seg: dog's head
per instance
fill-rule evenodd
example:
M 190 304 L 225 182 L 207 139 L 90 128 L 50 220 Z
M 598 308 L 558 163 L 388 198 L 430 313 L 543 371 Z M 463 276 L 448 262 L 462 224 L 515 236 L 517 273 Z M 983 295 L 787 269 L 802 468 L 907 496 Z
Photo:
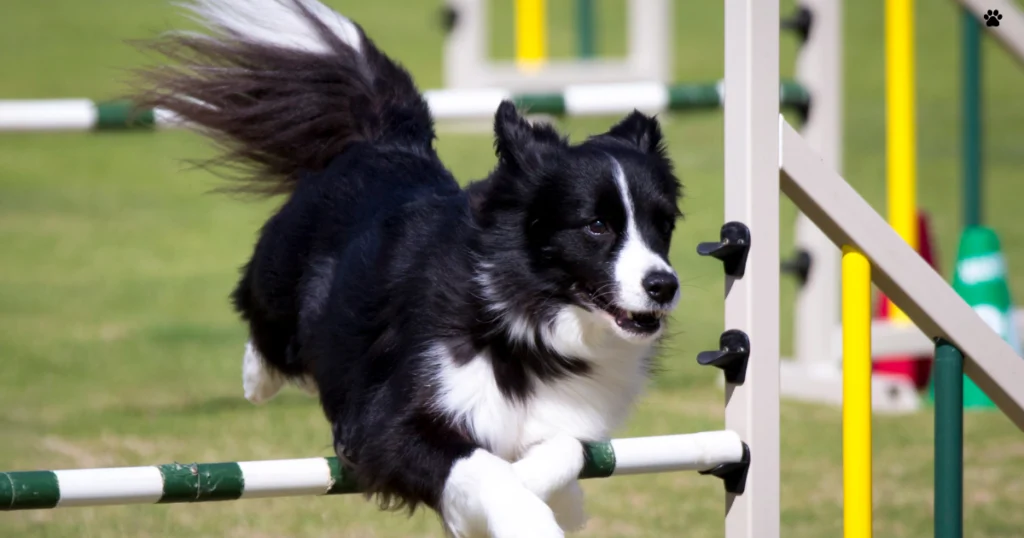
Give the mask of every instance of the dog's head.
M 661 335 L 665 317 L 679 300 L 679 283 L 668 257 L 682 189 L 664 150 L 657 120 L 635 111 L 604 133 L 572 146 L 549 125 L 532 125 L 520 116 L 511 102 L 501 104 L 495 118 L 495 144 L 499 162 L 491 176 L 473 191 L 475 212 L 493 256 L 483 267 L 485 290 L 497 307 L 508 312 L 506 323 L 513 334 L 527 332 L 525 327 L 558 324 L 562 316 L 571 315 L 631 343 L 649 344 Z

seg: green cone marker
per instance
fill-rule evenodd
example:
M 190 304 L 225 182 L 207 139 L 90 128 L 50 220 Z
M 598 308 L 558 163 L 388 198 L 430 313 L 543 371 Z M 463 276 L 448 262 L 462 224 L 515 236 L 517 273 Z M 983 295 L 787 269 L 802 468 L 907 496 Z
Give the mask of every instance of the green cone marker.
M 962 234 L 957 255 L 953 281 L 953 288 L 995 332 L 1011 345 L 1017 354 L 1021 356 L 1020 341 L 1013 318 L 1013 310 L 1010 292 L 1006 277 L 1006 265 L 997 234 L 990 228 L 982 226 L 973 226 L 965 229 Z M 964 408 L 995 408 L 994 403 L 965 374 L 963 392 Z M 929 400 L 934 398 L 934 386 L 929 387 Z

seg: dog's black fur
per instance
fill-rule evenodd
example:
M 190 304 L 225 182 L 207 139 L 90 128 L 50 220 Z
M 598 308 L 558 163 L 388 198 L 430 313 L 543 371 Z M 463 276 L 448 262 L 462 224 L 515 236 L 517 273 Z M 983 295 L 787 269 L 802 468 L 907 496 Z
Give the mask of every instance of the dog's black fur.
M 427 106 L 408 73 L 378 50 L 360 30 L 362 53 L 357 52 L 302 7 L 330 51 L 322 55 L 240 39 L 209 39 L 180 34 L 154 41 L 153 47 L 178 63 L 144 72 L 147 91 L 139 96 L 140 105 L 170 109 L 227 150 L 219 163 L 244 170 L 240 190 L 288 197 L 264 225 L 232 299 L 248 326 L 253 343 L 269 366 L 291 377 L 313 376 L 340 455 L 351 462 L 360 486 L 387 508 L 426 504 L 436 509 L 452 463 L 482 445 L 469 427 L 436 407 L 438 364 L 427 352 L 436 342 L 446 345 L 456 363 L 471 362 L 483 350 L 489 350 L 498 386 L 507 399 L 529 400 L 536 383 L 589 374 L 589 358 L 562 355 L 546 343 L 540 332 L 566 304 L 590 310 L 612 300 L 604 296 L 613 284 L 610 265 L 620 247 L 626 216 L 608 164 L 613 157 L 629 177 L 639 228 L 653 251 L 667 257 L 681 189 L 665 153 L 657 120 L 636 111 L 605 133 L 573 146 L 550 126 L 529 124 L 510 102 L 502 102 L 493 119 L 497 165 L 487 178 L 462 189 L 432 147 L 436 132 Z M 509 333 L 501 308 L 512 309 L 533 321 L 529 344 Z M 491 288 L 485 293 L 478 279 L 482 261 L 490 265 Z

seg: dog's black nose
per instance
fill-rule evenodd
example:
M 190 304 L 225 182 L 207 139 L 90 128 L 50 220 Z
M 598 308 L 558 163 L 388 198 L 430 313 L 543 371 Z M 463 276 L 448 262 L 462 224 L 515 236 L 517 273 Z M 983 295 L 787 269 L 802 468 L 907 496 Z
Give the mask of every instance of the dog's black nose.
M 678 279 L 674 274 L 667 272 L 660 271 L 651 273 L 644 278 L 642 283 L 647 293 L 651 299 L 659 303 L 668 303 L 674 298 L 679 286 Z

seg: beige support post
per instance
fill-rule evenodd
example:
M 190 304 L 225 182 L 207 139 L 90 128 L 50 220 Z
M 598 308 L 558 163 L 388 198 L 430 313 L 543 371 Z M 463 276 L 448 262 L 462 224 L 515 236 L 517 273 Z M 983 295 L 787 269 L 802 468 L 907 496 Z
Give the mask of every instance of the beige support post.
M 751 457 L 745 492 L 741 495 L 726 494 L 726 538 L 780 538 L 779 435 L 779 181 L 778 158 L 779 78 L 779 0 L 725 0 L 725 72 L 724 93 L 725 221 L 738 221 L 750 228 L 751 240 L 745 273 L 741 278 L 726 277 L 725 328 L 743 330 L 750 338 L 750 353 L 745 382 L 741 385 L 726 383 L 726 428 L 737 432 L 750 447 Z

